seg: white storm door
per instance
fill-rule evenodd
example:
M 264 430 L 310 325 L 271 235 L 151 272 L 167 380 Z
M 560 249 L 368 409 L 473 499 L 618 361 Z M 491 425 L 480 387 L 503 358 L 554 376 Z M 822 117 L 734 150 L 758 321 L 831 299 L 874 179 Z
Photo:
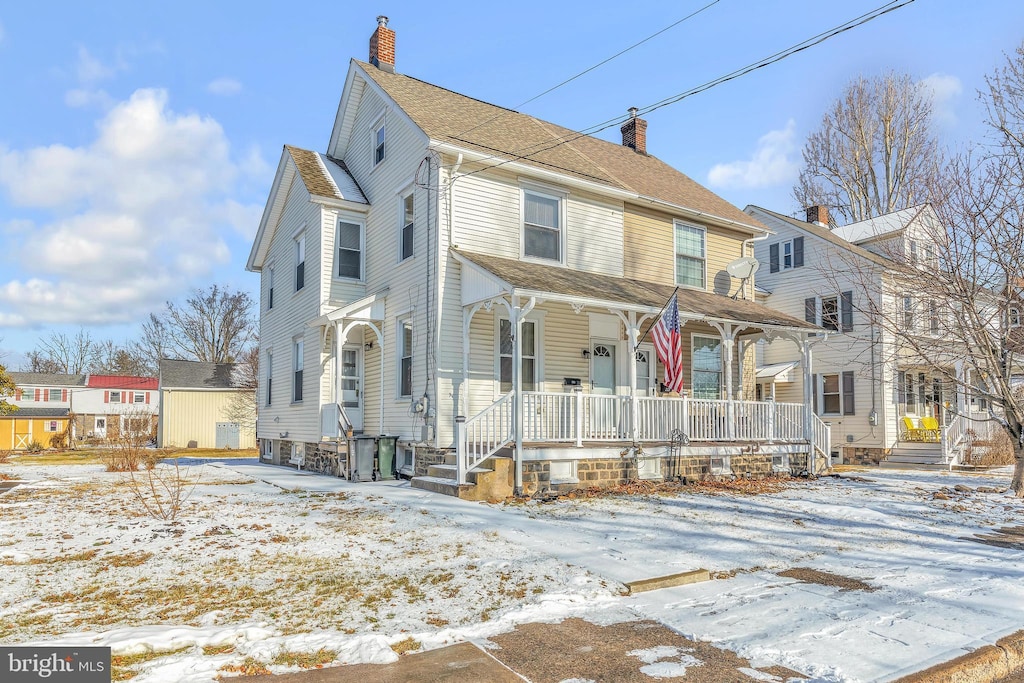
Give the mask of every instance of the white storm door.
M 362 346 L 346 346 L 342 347 L 341 368 L 341 393 L 340 402 L 354 431 L 361 431 L 363 427 L 363 359 Z
M 616 372 L 616 342 L 608 340 L 591 340 L 591 393 L 597 396 L 613 396 L 617 393 Z M 617 438 L 618 412 L 618 403 L 616 398 L 601 399 L 596 397 L 592 402 L 592 431 L 591 438 L 612 439 Z

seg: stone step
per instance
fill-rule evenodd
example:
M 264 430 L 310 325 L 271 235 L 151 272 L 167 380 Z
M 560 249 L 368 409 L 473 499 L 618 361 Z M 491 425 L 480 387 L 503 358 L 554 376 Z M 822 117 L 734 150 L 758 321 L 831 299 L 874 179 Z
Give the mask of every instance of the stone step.
M 885 460 L 896 462 L 919 462 L 923 463 L 936 462 L 944 462 L 941 452 L 905 452 L 895 448 Z
M 939 442 L 922 442 L 900 441 L 894 450 L 923 450 L 927 451 L 934 450 L 941 450 L 941 446 Z
M 945 471 L 949 469 L 948 466 L 940 463 L 926 463 L 896 462 L 884 460 L 877 465 L 881 468 L 888 469 L 923 470 L 934 471 Z
M 437 464 L 428 466 L 427 476 L 448 479 L 455 481 L 458 477 L 458 469 L 456 464 Z M 475 467 L 467 473 L 467 478 L 469 482 L 476 483 L 476 479 L 479 474 L 492 472 L 495 470 L 485 467 Z
M 445 478 L 426 476 L 414 477 L 410 480 L 411 487 L 425 490 L 462 499 L 476 486 L 472 484 L 458 485 L 455 480 Z

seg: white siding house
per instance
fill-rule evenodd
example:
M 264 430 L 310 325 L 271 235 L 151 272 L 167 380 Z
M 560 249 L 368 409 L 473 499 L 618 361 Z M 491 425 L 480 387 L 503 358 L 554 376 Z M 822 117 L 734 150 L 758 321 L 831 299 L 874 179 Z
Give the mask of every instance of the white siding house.
M 257 433 L 265 459 L 353 477 L 366 438 L 390 435 L 399 438 L 394 470 L 415 475 L 415 485 L 472 497 L 514 488 L 527 490 L 579 483 L 605 484 L 637 476 L 704 476 L 802 467 L 827 450 L 828 431 L 800 400 L 779 405 L 753 402 L 753 341 L 769 332 L 804 343 L 818 328 L 798 315 L 783 315 L 742 295 L 724 267 L 751 252 L 749 241 L 768 232 L 764 226 L 645 151 L 645 122 L 632 116 L 623 123 L 623 146 L 584 136 L 553 146 L 568 130 L 396 73 L 393 54 L 370 53 L 370 63 L 351 61 L 327 150 L 322 153 L 285 146 L 247 267 L 261 275 L 261 371 Z M 664 373 L 645 334 L 677 289 L 682 334 L 686 396 L 668 396 L 659 390 Z M 301 239 L 306 278 L 297 292 L 294 273 Z M 765 444 L 759 456 L 751 455 L 751 440 Z M 371 49 L 394 42 L 371 40 Z

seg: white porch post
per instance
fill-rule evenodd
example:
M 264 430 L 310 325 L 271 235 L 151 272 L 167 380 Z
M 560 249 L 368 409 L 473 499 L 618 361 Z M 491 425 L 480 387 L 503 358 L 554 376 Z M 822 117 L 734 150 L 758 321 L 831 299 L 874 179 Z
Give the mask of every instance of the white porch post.
M 964 364 L 963 360 L 957 360 L 954 365 L 957 382 L 956 389 L 955 407 L 957 414 L 961 415 L 966 414 L 968 407 L 966 387 L 966 376 Z
M 342 348 L 346 340 L 348 331 L 342 324 L 342 320 L 337 320 L 334 324 L 335 351 L 334 356 L 334 401 L 336 405 L 335 411 L 338 411 L 340 424 L 340 417 L 342 389 L 342 381 L 341 362 Z
M 519 295 L 513 295 L 511 311 L 513 338 L 512 380 L 513 390 L 513 428 L 515 440 L 515 492 L 520 495 L 522 491 L 522 469 L 524 410 L 524 399 L 522 391 L 522 324 L 525 317 L 534 307 L 537 299 L 531 297 L 526 304 L 522 306 Z
M 804 428 L 805 437 L 809 445 L 809 459 L 810 471 L 812 475 L 816 472 L 816 457 L 814 445 L 813 402 L 813 393 L 815 389 L 812 380 L 812 347 L 810 339 L 806 337 L 801 341 L 801 352 L 803 371 Z
M 628 311 L 627 335 L 629 350 L 627 361 L 630 386 L 630 427 L 631 439 L 634 444 L 638 443 L 639 431 L 638 427 L 639 417 L 639 404 L 637 392 L 637 366 L 636 357 L 637 337 L 638 329 L 635 311 Z

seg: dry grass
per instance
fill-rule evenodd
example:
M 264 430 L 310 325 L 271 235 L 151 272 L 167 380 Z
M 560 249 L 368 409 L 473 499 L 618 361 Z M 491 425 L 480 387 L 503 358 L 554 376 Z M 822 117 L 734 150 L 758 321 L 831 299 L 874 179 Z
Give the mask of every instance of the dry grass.
M 1015 456 L 1012 438 L 1001 428 L 996 430 L 990 442 L 975 442 L 972 446 L 966 459 L 968 464 L 981 467 L 995 467 L 1009 465 L 1015 463 Z
M 143 663 L 192 650 L 191 646 L 169 651 L 151 651 L 129 655 L 111 655 L 111 681 L 127 681 L 135 677 L 139 672 L 137 666 Z
M 305 652 L 285 651 L 280 653 L 273 659 L 272 664 L 276 665 L 296 667 L 304 669 L 320 668 L 327 664 L 334 662 L 338 655 L 337 651 L 322 648 L 312 653 Z
M 413 638 L 409 637 L 401 641 L 392 644 L 391 649 L 399 655 L 403 655 L 409 652 L 413 652 L 419 650 L 421 647 L 421 643 Z
M 264 664 L 250 656 L 244 659 L 240 664 L 227 664 L 219 668 L 218 671 L 231 674 L 237 674 L 243 676 L 253 676 L 270 674 L 271 672 Z M 224 680 L 226 677 L 217 676 L 215 680 Z

